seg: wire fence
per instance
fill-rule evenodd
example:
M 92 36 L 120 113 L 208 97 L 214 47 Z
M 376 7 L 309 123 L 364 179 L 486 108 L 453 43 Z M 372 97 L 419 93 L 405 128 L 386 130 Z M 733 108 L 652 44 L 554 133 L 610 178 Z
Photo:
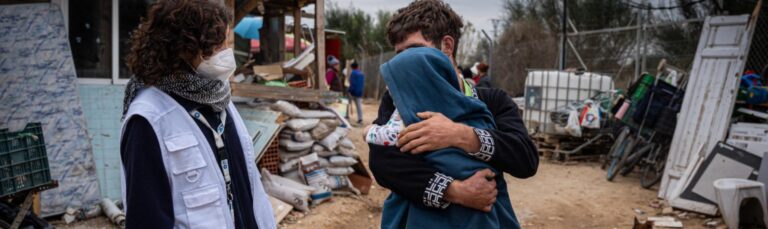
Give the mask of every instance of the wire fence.
M 391 51 L 378 54 L 364 55 L 364 57 L 359 60 L 360 68 L 366 78 L 364 87 L 364 91 L 363 98 L 371 98 L 380 99 L 383 94 L 386 90 L 384 81 L 380 73 L 380 66 L 385 62 L 395 56 L 395 52 Z
M 661 60 L 666 60 L 667 64 L 683 69 L 690 69 L 695 55 L 701 29 L 702 21 L 688 22 L 656 27 L 648 27 L 644 30 L 640 29 L 569 37 L 570 42 L 574 45 L 566 49 L 567 61 L 566 66 L 586 69 L 591 72 L 598 72 L 613 75 L 617 88 L 625 88 L 644 72 L 656 74 L 656 70 Z
M 750 48 L 750 51 L 747 58 L 746 70 L 752 70 L 761 74 L 764 78 L 768 76 L 768 9 L 765 8 L 766 3 L 762 3 L 764 4 L 763 10 L 757 20 L 755 29 Z
M 638 28 L 592 33 L 585 33 L 578 35 L 569 35 L 566 50 L 566 69 L 584 68 L 590 72 L 611 75 L 617 89 L 626 88 L 643 72 L 654 74 L 660 62 L 665 59 L 667 64 L 687 71 L 691 69 L 696 53 L 704 18 L 673 21 L 652 18 L 646 22 L 645 30 Z M 541 33 L 541 27 L 527 28 L 518 28 L 520 34 L 512 35 L 507 39 L 503 35 L 498 38 L 492 54 L 493 64 L 491 71 L 493 85 L 506 91 L 513 96 L 521 96 L 528 69 L 557 69 L 559 57 L 559 34 L 547 34 L 525 38 L 526 34 Z M 751 70 L 764 75 L 768 75 L 768 13 L 764 8 L 758 18 L 747 59 L 746 70 Z M 364 97 L 380 99 L 386 89 L 379 70 L 379 66 L 394 56 L 394 51 L 378 54 L 363 54 L 359 62 L 366 77 Z M 636 26 L 640 24 L 636 21 L 629 26 Z

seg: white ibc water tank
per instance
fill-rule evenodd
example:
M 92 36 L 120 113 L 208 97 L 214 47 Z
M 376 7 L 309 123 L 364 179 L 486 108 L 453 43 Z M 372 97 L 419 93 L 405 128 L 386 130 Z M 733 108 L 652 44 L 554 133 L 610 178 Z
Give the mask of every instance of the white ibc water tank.
M 571 102 L 584 100 L 596 95 L 600 92 L 606 92 L 614 89 L 614 83 L 612 78 L 608 76 L 589 72 L 581 73 L 547 70 L 538 70 L 529 72 L 525 82 L 525 108 L 523 116 L 523 120 L 530 132 L 537 132 L 549 134 L 565 134 L 563 128 L 553 123 L 550 118 L 550 113 L 561 107 Z

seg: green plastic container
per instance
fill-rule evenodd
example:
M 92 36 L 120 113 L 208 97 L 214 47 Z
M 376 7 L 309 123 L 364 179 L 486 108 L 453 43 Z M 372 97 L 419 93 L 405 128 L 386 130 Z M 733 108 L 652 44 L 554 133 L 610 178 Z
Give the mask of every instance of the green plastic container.
M 31 189 L 47 184 L 51 182 L 50 169 L 43 136 L 41 123 L 31 123 L 26 126 L 24 130 L 17 132 L 10 132 L 6 129 L 0 130 L 0 196 L 5 196 Z
M 645 97 L 648 93 L 655 80 L 654 76 L 649 74 L 645 74 L 640 78 L 640 82 L 631 98 L 632 101 L 639 101 Z

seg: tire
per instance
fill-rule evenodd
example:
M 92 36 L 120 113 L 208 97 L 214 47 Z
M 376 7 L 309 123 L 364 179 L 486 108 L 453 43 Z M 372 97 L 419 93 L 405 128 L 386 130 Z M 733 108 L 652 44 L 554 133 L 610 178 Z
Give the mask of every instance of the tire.
M 633 145 L 635 140 L 633 137 L 629 136 L 622 141 L 620 146 L 616 148 L 614 153 L 612 153 L 612 159 L 610 164 L 607 170 L 607 180 L 612 181 L 619 172 L 623 162 L 626 158 L 627 153 L 629 148 Z
M 666 157 L 669 146 L 665 147 L 657 147 L 657 149 L 653 151 L 651 156 L 649 157 L 650 161 L 642 166 L 642 172 L 640 182 L 642 188 L 649 189 L 659 182 L 660 182 L 663 176 L 665 165 L 667 159 Z
M 626 166 L 625 166 L 630 154 L 633 152 L 642 139 L 633 137 L 632 135 L 629 142 L 625 148 L 620 161 L 618 163 L 615 169 L 614 173 L 618 174 L 621 173 Z
M 607 154 L 604 156 L 606 156 L 601 168 L 607 170 L 607 168 L 609 164 L 612 160 L 615 149 L 620 146 L 622 142 L 624 142 L 630 131 L 628 127 L 623 127 L 618 136 L 615 140 Z
M 654 150 L 656 143 L 649 143 L 639 148 L 636 144 L 637 150 L 631 153 L 624 165 L 624 167 L 621 172 L 621 176 L 626 176 L 633 171 L 636 166 L 649 154 L 647 153 Z

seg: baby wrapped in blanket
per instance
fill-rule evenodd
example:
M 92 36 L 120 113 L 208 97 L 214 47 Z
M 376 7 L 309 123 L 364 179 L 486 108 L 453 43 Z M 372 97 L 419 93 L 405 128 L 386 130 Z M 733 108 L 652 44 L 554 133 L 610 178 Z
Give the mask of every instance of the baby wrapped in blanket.
M 392 97 L 403 126 L 407 126 L 422 121 L 415 113 L 429 111 L 441 113 L 453 121 L 481 129 L 495 128 L 495 123 L 485 104 L 476 98 L 465 96 L 460 90 L 460 82 L 448 57 L 435 48 L 422 47 L 406 49 L 381 67 L 381 72 Z M 459 148 L 446 148 L 423 154 L 425 160 L 443 173 L 455 178 L 463 180 L 471 176 L 477 171 L 488 168 L 492 169 L 497 175 L 494 179 L 497 183 L 498 195 L 490 213 L 483 212 L 454 204 L 443 210 L 421 208 L 411 203 L 403 197 L 393 193 L 385 201 L 382 219 L 382 228 L 513 228 L 519 225 L 512 209 L 503 175 L 485 162 L 475 159 Z M 377 133 L 393 135 L 395 139 L 402 127 L 395 123 L 391 128 L 387 127 L 382 130 L 372 130 L 366 138 L 370 141 L 378 137 L 369 135 Z M 394 115 L 392 122 L 397 122 Z

